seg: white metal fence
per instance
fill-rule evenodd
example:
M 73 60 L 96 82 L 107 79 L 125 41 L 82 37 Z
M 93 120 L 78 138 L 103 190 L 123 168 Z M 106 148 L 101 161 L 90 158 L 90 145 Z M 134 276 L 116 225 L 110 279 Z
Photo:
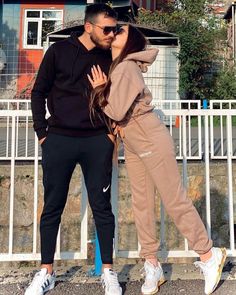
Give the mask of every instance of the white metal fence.
M 213 159 L 226 159 L 227 157 L 227 149 L 226 140 L 227 126 L 225 117 L 221 114 L 215 114 L 210 117 L 210 138 L 211 142 L 210 143 L 211 148 L 210 152 L 212 160 Z M 211 100 L 209 106 L 210 109 L 228 110 L 232 110 L 236 109 L 236 100 Z M 233 146 L 233 159 L 235 159 L 235 139 L 236 135 L 235 130 L 236 127 L 232 129 L 233 138 L 232 142 Z M 236 118 L 234 115 L 232 118 L 232 125 L 236 125 Z M 214 128 L 214 125 L 217 125 L 218 128 Z
M 7 160 L 10 164 L 9 217 L 8 252 L 4 253 L 0 250 L 0 261 L 39 260 L 40 256 L 37 250 L 38 243 L 37 230 L 38 224 L 37 219 L 38 205 L 38 163 L 40 159 L 38 141 L 32 130 L 32 120 L 29 101 L 3 101 L 0 110 L 1 134 L 0 138 L 1 142 L 0 149 L 1 155 L 0 159 L 2 163 Z M 187 187 L 187 173 L 188 161 L 193 159 L 204 160 L 205 174 L 206 217 L 207 229 L 210 237 L 211 235 L 211 204 L 210 185 L 210 162 L 214 157 L 212 146 L 212 133 L 211 129 L 215 130 L 216 127 L 211 126 L 212 118 L 216 116 L 222 117 L 224 128 L 223 138 L 224 154 L 218 157 L 226 161 L 227 167 L 227 194 L 228 208 L 227 213 L 229 222 L 228 226 L 229 232 L 229 240 L 228 255 L 236 257 L 234 227 L 236 221 L 234 207 L 233 174 L 232 169 L 234 157 L 235 159 L 233 124 L 232 122 L 236 115 L 236 109 L 216 109 L 200 110 L 200 102 L 196 102 L 197 109 L 191 109 L 191 102 L 179 102 L 187 104 L 187 109 L 170 108 L 171 102 L 160 102 L 160 109 L 158 105 L 158 115 L 163 116 L 174 117 L 178 122 L 178 128 L 174 127 L 171 123 L 170 130 L 173 136 L 176 129 L 179 136 L 177 140 L 179 147 L 177 158 L 181 160 L 183 165 L 183 182 Z M 16 253 L 13 251 L 14 229 L 15 183 L 15 177 L 16 161 L 21 160 L 31 160 L 34 164 L 34 193 L 33 224 L 32 252 L 28 253 Z M 83 183 L 82 188 L 80 242 L 80 251 L 61 251 L 60 246 L 60 232 L 58 236 L 57 249 L 55 259 L 81 259 L 87 257 L 87 247 L 88 233 L 87 234 L 88 218 L 86 190 Z M 195 252 L 189 251 L 186 240 L 184 249 L 178 250 L 168 249 L 162 248 L 159 254 L 163 256 L 174 257 L 183 257 L 196 256 Z M 117 203 L 118 201 L 118 172 L 115 167 L 113 173 L 112 198 L 113 205 L 117 223 L 118 217 Z M 115 241 L 115 254 L 119 257 L 138 257 L 138 244 L 136 250 L 120 250 L 118 244 L 119 233 L 116 228 Z M 161 245 L 165 245 L 165 224 L 164 220 L 165 214 L 162 206 L 161 211 L 161 217 L 160 240 Z M 194 148 L 196 144 L 196 152 L 193 154 L 192 140 L 195 135 Z M 193 118 L 195 118 L 195 129 L 194 134 L 191 124 Z M 170 104 L 166 109 L 163 104 Z
M 187 144 L 186 157 L 189 160 L 200 160 L 205 156 L 204 147 L 204 128 L 202 116 L 189 113 L 186 117 L 186 121 L 184 124 L 181 112 L 177 114 L 171 113 L 165 116 L 165 111 L 179 110 L 183 109 L 190 110 L 196 109 L 201 110 L 201 102 L 198 100 L 161 100 L 155 102 L 156 112 L 168 126 L 175 143 L 176 156 L 178 160 L 183 160 L 183 133 L 186 132 L 186 140 Z M 8 110 L 31 110 L 31 105 L 30 100 L 0 99 L 0 110 L 4 110 L 4 116 L 0 117 L 0 160 L 10 160 L 11 140 L 10 116 L 8 116 Z M 24 117 L 16 116 L 16 137 L 15 156 L 16 160 L 34 160 L 34 132 L 32 124 L 32 118 L 29 111 L 29 115 Z M 226 132 L 226 117 L 220 112 L 213 115 L 209 118 L 210 142 L 210 159 L 226 159 L 227 155 Z M 209 108 L 212 110 L 228 110 L 226 109 L 236 110 L 236 101 L 211 101 Z M 236 115 L 232 115 L 232 132 L 233 136 L 232 143 L 233 159 L 236 159 Z M 120 158 L 124 160 L 122 147 L 119 154 Z M 38 154 L 41 156 L 41 149 Z

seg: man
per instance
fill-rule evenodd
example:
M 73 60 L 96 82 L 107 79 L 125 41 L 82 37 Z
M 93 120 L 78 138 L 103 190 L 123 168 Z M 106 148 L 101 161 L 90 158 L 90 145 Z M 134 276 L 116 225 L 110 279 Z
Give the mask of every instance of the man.
M 80 164 L 84 177 L 89 201 L 95 221 L 100 246 L 103 269 L 102 279 L 106 295 L 121 295 L 122 291 L 117 279 L 117 275 L 112 269 L 112 257 L 115 222 L 111 209 L 110 196 L 112 165 L 113 143 L 108 136 L 108 131 L 104 123 L 98 117 L 90 121 L 89 110 L 89 101 L 91 90 L 87 76 L 91 71 L 92 65 L 99 64 L 106 74 L 111 63 L 110 45 L 118 29 L 115 12 L 106 4 L 94 4 L 87 7 L 85 13 L 84 31 L 82 35 L 77 32 L 73 33 L 70 38 L 55 43 L 48 49 L 42 62 L 32 92 L 32 108 L 34 127 L 42 148 L 42 157 L 44 196 L 44 206 L 40 223 L 41 249 L 41 270 L 35 276 L 31 284 L 27 289 L 25 295 L 41 295 L 55 286 L 55 275 L 53 271 L 53 262 L 57 235 L 62 213 L 66 202 L 70 180 L 76 164 Z M 45 101 L 46 97 L 50 116 L 48 120 L 45 119 Z

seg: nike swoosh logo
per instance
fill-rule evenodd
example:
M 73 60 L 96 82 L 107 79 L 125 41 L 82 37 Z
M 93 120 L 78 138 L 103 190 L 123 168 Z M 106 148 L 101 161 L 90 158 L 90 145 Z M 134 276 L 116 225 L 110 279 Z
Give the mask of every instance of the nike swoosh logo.
M 103 192 L 105 193 L 109 188 L 110 187 L 110 183 L 106 188 L 103 188 Z

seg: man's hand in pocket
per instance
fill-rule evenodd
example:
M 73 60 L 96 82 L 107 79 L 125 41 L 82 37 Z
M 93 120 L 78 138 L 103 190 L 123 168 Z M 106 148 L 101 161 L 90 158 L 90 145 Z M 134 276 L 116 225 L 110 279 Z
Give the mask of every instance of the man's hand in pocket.
M 46 137 L 43 138 L 39 140 L 39 143 L 41 146 L 44 141 L 45 141 Z

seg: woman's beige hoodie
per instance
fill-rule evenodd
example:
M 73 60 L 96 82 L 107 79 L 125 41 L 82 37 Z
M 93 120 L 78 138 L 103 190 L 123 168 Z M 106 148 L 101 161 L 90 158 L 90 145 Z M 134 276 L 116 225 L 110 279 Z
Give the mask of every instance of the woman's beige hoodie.
M 154 107 L 151 105 L 152 97 L 151 93 L 145 84 L 144 79 L 142 73 L 147 71 L 147 66 L 152 64 L 155 60 L 159 49 L 151 48 L 146 50 L 130 54 L 119 64 L 117 66 L 111 75 L 111 84 L 110 93 L 108 99 L 108 103 L 104 109 L 105 114 L 109 117 L 118 122 L 122 125 L 126 125 L 129 121 L 137 117 L 153 110 Z

